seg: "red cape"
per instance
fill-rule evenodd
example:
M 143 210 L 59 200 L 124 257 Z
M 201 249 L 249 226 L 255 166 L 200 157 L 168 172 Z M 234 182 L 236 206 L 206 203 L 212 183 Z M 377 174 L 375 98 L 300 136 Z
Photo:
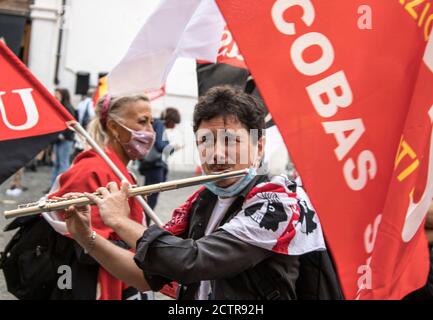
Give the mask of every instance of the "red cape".
M 60 196 L 70 192 L 94 192 L 100 187 L 105 187 L 108 183 L 112 181 L 120 183 L 120 179 L 115 175 L 113 171 L 101 157 L 93 150 L 88 150 L 78 155 L 74 161 L 70 169 L 61 175 L 59 179 L 59 189 L 49 197 Z M 97 299 L 102 300 L 122 300 L 122 291 L 129 286 L 115 278 L 109 273 L 101 267 L 99 273 L 98 278 Z M 117 234 L 103 223 L 97 206 L 91 206 L 91 216 L 92 228 L 101 236 L 110 240 L 120 240 Z M 135 221 L 141 224 L 143 223 L 144 214 L 142 208 L 134 198 L 129 198 L 130 212 L 130 218 Z M 135 181 L 117 155 L 111 148 L 106 150 L 108 156 L 113 162 L 128 179 L 130 183 L 135 184 Z

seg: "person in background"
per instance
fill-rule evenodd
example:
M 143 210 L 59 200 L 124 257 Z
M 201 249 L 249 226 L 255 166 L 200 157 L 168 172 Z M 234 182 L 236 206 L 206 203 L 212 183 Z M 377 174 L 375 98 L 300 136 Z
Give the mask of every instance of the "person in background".
M 161 183 L 167 181 L 168 166 L 164 159 L 165 157 L 182 148 L 182 146 L 177 144 L 170 144 L 170 142 L 164 139 L 164 133 L 165 129 L 174 129 L 176 125 L 181 122 L 181 117 L 179 112 L 177 109 L 169 107 L 162 112 L 160 119 L 154 119 L 153 127 L 156 134 L 156 138 L 154 146 L 147 156 L 140 160 L 139 172 L 144 176 L 146 185 Z M 153 193 L 148 198 L 148 204 L 153 210 L 156 206 L 159 193 Z
M 95 119 L 95 113 L 93 101 L 93 97 L 96 90 L 92 88 L 88 90 L 88 91 L 79 104 L 78 103 L 77 110 L 78 121 L 82 126 L 83 128 L 87 129 L 87 127 L 90 122 L 94 117 Z
M 53 145 L 53 155 L 54 157 L 52 175 L 49 190 L 53 186 L 57 176 L 66 171 L 70 167 L 71 161 L 71 156 L 73 151 L 74 139 L 75 133 L 71 130 L 67 129 L 59 134 L 56 140 Z M 70 101 L 70 94 L 68 90 L 63 88 L 57 88 L 55 91 L 55 97 L 68 111 L 76 120 L 77 116 L 76 111 L 73 107 Z
M 91 121 L 91 120 L 95 118 L 95 111 L 94 107 L 93 98 L 95 91 L 93 88 L 88 90 L 87 94 L 83 97 L 82 101 L 78 104 L 77 109 L 77 113 L 78 121 L 83 128 L 87 129 L 88 125 Z M 86 149 L 84 144 L 80 137 L 76 135 L 75 140 L 75 145 L 74 152 L 72 158 L 73 159 L 80 153 Z

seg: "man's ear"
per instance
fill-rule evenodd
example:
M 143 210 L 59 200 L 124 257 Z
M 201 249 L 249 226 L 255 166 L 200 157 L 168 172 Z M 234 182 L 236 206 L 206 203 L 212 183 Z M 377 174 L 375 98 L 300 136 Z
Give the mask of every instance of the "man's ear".
M 254 148 L 256 153 L 254 156 L 255 156 L 255 160 L 254 161 L 253 166 L 259 166 L 263 159 L 264 155 L 265 146 L 266 140 L 264 135 L 262 135 L 257 141 L 257 146 Z
M 258 157 L 261 161 L 262 160 L 264 153 L 266 141 L 266 139 L 265 135 L 262 135 L 258 141 L 258 149 L 257 147 Z

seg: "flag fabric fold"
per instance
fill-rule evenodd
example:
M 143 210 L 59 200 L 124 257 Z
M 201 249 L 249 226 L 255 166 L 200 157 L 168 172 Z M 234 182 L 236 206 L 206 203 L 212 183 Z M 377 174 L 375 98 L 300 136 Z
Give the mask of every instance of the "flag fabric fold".
M 134 40 L 125 56 L 115 68 L 109 73 L 108 84 L 110 93 L 114 94 L 133 93 L 159 89 L 164 85 L 169 73 L 178 57 L 192 58 L 215 62 L 220 43 L 221 35 L 224 29 L 224 22 L 213 0 L 190 0 L 176 1 L 164 0 L 157 8 L 144 25 Z
M 7 47 L 4 43 L 0 42 L 0 69 L 2 73 L 0 81 L 0 184 L 35 157 L 37 153 L 44 148 L 57 137 L 57 133 L 64 131 L 68 127 L 68 123 L 72 123 L 76 121 L 69 113 L 35 77 L 27 68 Z

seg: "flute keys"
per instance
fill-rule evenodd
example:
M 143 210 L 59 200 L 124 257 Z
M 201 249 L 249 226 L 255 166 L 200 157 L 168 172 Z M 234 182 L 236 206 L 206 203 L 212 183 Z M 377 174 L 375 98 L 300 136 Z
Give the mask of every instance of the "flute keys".
M 31 203 L 23 204 L 18 205 L 18 208 L 21 209 L 27 208 L 30 207 L 38 206 L 38 203 L 40 202 L 35 202 Z

